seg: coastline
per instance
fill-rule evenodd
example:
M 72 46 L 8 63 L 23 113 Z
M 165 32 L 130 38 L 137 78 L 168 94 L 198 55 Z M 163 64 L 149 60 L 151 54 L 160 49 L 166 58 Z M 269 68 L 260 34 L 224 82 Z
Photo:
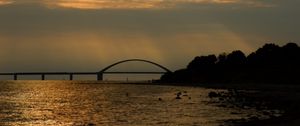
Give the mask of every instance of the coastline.
M 264 104 L 266 108 L 271 109 L 279 110 L 283 112 L 281 116 L 275 116 L 269 113 L 270 118 L 261 120 L 256 117 L 251 117 L 250 119 L 230 120 L 226 121 L 228 125 L 239 126 L 287 126 L 285 125 L 292 126 L 298 126 L 300 123 L 300 117 L 298 116 L 300 113 L 299 107 L 300 105 L 300 85 L 291 84 L 287 85 L 288 84 L 226 84 L 222 85 L 218 84 L 203 84 L 198 86 L 203 87 L 217 89 L 224 89 L 231 90 L 233 89 L 238 91 L 244 93 L 244 95 L 235 96 L 229 95 L 224 95 L 221 97 L 217 97 L 222 99 L 227 98 L 242 99 L 247 101 L 247 99 L 257 99 L 251 102 L 266 103 L 268 104 Z M 234 104 L 238 104 L 242 106 L 246 106 L 250 104 L 240 102 L 239 100 L 236 100 Z M 262 107 L 260 103 L 253 106 L 256 107 Z M 255 93 L 249 93 L 249 91 L 255 91 Z M 259 111 L 261 109 L 256 109 Z

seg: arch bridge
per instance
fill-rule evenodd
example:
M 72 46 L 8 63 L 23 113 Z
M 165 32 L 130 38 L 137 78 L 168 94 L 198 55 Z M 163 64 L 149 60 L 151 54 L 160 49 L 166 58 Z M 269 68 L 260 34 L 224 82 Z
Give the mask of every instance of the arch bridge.
M 76 75 L 97 75 L 97 80 L 103 80 L 103 75 L 106 74 L 163 74 L 168 72 L 172 72 L 172 71 L 165 67 L 159 64 L 148 60 L 138 59 L 129 59 L 127 60 L 123 60 L 112 64 L 108 66 L 97 72 L 27 72 L 9 73 L 0 73 L 0 75 L 12 75 L 14 80 L 18 80 L 18 76 L 22 75 L 26 76 L 27 75 L 39 75 L 41 76 L 41 80 L 45 80 L 46 75 L 67 75 L 69 76 L 69 80 L 73 80 L 73 76 Z M 107 72 L 109 69 L 120 64 L 126 63 L 127 62 L 142 62 L 146 63 L 151 64 L 160 68 L 163 70 L 165 71 L 163 72 L 129 72 Z

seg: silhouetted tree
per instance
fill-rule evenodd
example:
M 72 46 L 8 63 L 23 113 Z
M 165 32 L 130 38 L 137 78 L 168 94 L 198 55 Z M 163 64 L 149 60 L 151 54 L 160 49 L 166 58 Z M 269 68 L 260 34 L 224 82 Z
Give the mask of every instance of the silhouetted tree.
M 228 55 L 226 60 L 226 64 L 233 66 L 237 66 L 246 64 L 247 59 L 245 55 L 242 51 L 238 50 L 239 51 L 234 51 Z
M 209 67 L 211 67 L 216 64 L 217 59 L 215 55 L 209 55 L 207 56 L 202 56 L 198 57 L 198 56 L 194 58 L 195 59 L 191 62 L 189 64 L 187 68 L 190 69 L 194 69 L 198 70 L 201 69 L 205 69 Z
M 258 49 L 255 53 L 255 61 L 250 61 L 257 64 L 266 66 L 267 65 L 274 65 L 276 63 L 280 62 L 278 55 L 279 57 L 280 55 L 280 47 L 278 45 L 272 44 L 265 44 L 263 47 Z
M 225 64 L 225 63 L 227 59 L 227 54 L 225 53 L 223 53 L 219 55 L 217 59 L 218 59 L 217 62 L 218 65 L 221 65 Z
M 174 72 L 175 73 L 168 73 L 162 76 L 162 80 L 167 80 L 170 82 L 200 82 L 209 83 L 213 82 L 222 83 L 227 82 L 229 83 L 234 82 L 238 83 L 242 82 L 267 83 L 300 83 L 300 79 L 298 79 L 298 73 L 300 70 L 300 48 L 297 44 L 293 43 L 289 43 L 281 47 L 277 45 L 273 44 L 266 44 L 261 48 L 247 56 L 240 50 L 234 51 L 228 55 L 225 53 L 221 54 L 217 57 L 214 55 L 202 56 L 198 56 L 193 59 L 188 65 L 186 69 L 182 69 Z
M 286 61 L 284 62 L 287 63 L 291 65 L 299 65 L 300 61 L 300 49 L 298 45 L 294 43 L 290 43 L 286 44 L 286 45 L 282 47 L 282 51 L 284 52 L 282 52 L 284 55 L 282 60 Z

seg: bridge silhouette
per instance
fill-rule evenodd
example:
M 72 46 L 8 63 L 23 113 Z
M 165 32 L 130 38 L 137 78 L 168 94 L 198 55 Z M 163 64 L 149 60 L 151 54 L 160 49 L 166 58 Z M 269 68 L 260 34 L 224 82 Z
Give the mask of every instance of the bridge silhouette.
M 14 81 L 15 80 L 18 80 L 18 76 L 24 75 L 25 76 L 39 75 L 41 76 L 41 80 L 45 80 L 46 75 L 67 75 L 69 76 L 69 80 L 73 80 L 74 79 L 74 75 L 97 75 L 97 80 L 99 80 L 99 81 L 103 80 L 103 75 L 106 74 L 163 74 L 168 72 L 172 72 L 172 71 L 161 65 L 157 63 L 151 61 L 140 59 L 129 59 L 127 60 L 123 60 L 110 65 L 97 72 L 26 72 L 8 73 L 0 73 L 0 76 L 13 76 Z M 109 69 L 120 64 L 128 62 L 142 62 L 151 64 L 160 68 L 164 70 L 164 72 L 129 72 L 107 72 Z

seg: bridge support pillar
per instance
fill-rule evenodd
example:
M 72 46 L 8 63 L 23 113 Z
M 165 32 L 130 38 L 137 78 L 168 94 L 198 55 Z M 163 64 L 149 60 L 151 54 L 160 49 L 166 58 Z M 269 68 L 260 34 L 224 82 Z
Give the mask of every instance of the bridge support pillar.
M 69 80 L 73 80 L 73 74 L 70 74 L 69 76 Z
M 45 80 L 45 74 L 42 74 L 41 77 L 42 80 Z
M 18 80 L 18 75 L 16 74 L 14 74 L 14 80 Z
M 97 79 L 98 81 L 102 81 L 103 79 L 103 73 L 99 72 L 101 73 L 97 73 Z

